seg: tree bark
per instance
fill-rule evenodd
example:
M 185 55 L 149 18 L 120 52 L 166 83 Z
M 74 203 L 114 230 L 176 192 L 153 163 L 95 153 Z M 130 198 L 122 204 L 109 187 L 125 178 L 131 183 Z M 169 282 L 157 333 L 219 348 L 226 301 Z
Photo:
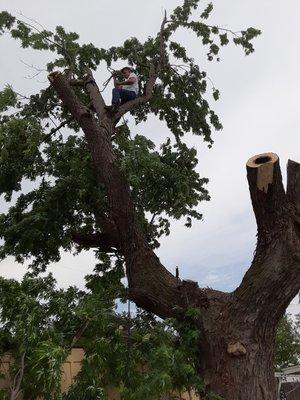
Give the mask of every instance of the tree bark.
M 242 320 L 236 321 L 230 313 L 226 316 L 226 312 L 223 318 L 213 320 L 214 329 L 208 329 L 204 323 L 203 337 L 200 341 L 200 364 L 199 373 L 203 377 L 206 390 L 209 390 L 220 395 L 226 400 L 276 400 L 276 385 L 274 373 L 273 356 L 273 347 L 274 331 L 272 328 L 264 332 L 262 331 L 259 337 L 248 323 Z
M 104 102 L 92 79 L 86 81 L 86 88 L 90 94 L 99 120 L 81 103 L 64 75 L 57 73 L 52 73 L 49 78 L 61 101 L 81 127 L 85 135 L 99 182 L 105 187 L 108 199 L 109 211 L 117 233 L 118 249 L 125 259 L 131 299 L 139 306 L 162 317 L 175 316 L 174 306 L 184 309 L 191 307 L 200 307 L 201 314 L 197 322 L 201 335 L 199 341 L 199 373 L 203 378 L 206 387 L 228 400 L 276 400 L 276 392 L 273 365 L 273 356 L 274 334 L 276 325 L 290 302 L 300 289 L 300 254 L 299 213 L 299 164 L 290 162 L 288 172 L 288 191 L 286 195 L 282 182 L 278 156 L 272 152 L 256 156 L 247 162 L 247 174 L 252 202 L 258 228 L 256 252 L 251 266 L 245 275 L 241 284 L 233 293 L 224 293 L 208 289 L 200 289 L 196 282 L 179 280 L 164 267 L 149 246 L 138 222 L 128 183 L 119 166 L 111 144 L 114 121 L 104 112 Z M 94 236 L 89 238 L 94 246 Z

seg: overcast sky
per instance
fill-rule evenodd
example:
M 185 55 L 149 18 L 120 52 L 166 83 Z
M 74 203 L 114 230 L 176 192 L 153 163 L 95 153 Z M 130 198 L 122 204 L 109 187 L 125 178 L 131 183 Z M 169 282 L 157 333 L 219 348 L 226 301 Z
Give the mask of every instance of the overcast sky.
M 261 29 L 263 33 L 255 42 L 256 52 L 246 58 L 239 48 L 232 46 L 221 51 L 221 63 L 206 63 L 199 42 L 194 36 L 181 32 L 177 36 L 208 74 L 221 93 L 221 100 L 214 105 L 224 126 L 223 131 L 214 135 L 215 143 L 212 149 L 208 150 L 200 139 L 190 135 L 186 141 L 198 149 L 200 175 L 210 178 L 209 189 L 212 201 L 200 205 L 199 209 L 204 215 L 204 221 L 194 223 L 192 230 L 184 228 L 183 222 L 174 222 L 171 236 L 163 240 L 158 253 L 165 266 L 173 272 L 178 264 L 181 276 L 199 281 L 200 285 L 231 291 L 237 286 L 251 262 L 255 244 L 256 228 L 247 185 L 245 166 L 247 159 L 256 154 L 271 151 L 279 155 L 284 176 L 288 158 L 300 161 L 299 119 L 300 113 L 300 59 L 299 48 L 300 26 L 299 22 L 300 4 L 298 0 L 214 0 L 215 9 L 209 22 L 236 31 L 251 26 Z M 1 9 L 16 14 L 21 13 L 38 21 L 50 30 L 59 25 L 79 33 L 82 42 L 92 42 L 101 48 L 120 44 L 128 37 L 135 36 L 142 40 L 158 31 L 165 9 L 170 11 L 182 2 L 178 0 L 126 1 L 89 0 L 83 5 L 82 0 L 38 0 L 0 0 Z M 46 74 L 33 79 L 23 79 L 33 73 L 21 61 L 43 68 L 48 59 L 45 53 L 20 50 L 19 43 L 5 37 L 0 39 L 0 89 L 7 83 L 11 83 L 17 91 L 27 94 L 47 86 Z M 84 275 L 92 270 L 94 263 L 93 255 L 91 251 L 75 258 L 64 254 L 61 262 L 51 267 L 61 286 L 72 284 L 82 286 Z M 170 134 L 165 126 L 152 117 L 147 124 L 138 127 L 132 126 L 134 133 L 142 133 L 160 143 Z M 9 277 L 20 277 L 25 270 L 10 259 L 0 263 L 0 274 Z M 96 77 L 102 83 L 107 77 L 98 73 Z M 106 100 L 110 99 L 110 87 L 105 94 Z M 295 304 L 290 310 L 299 310 Z

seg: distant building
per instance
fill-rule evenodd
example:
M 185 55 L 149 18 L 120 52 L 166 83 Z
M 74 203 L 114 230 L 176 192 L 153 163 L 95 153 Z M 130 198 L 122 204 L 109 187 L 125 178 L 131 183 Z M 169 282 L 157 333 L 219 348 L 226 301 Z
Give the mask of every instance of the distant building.
M 289 367 L 284 369 L 282 373 L 277 373 L 275 374 L 278 381 L 278 400 L 300 400 L 300 365 Z

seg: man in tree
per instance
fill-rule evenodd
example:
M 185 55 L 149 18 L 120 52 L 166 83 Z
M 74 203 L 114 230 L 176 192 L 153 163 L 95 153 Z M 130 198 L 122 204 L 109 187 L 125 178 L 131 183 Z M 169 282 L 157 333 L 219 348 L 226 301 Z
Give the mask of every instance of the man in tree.
M 130 67 L 124 67 L 120 71 L 124 79 L 123 81 L 118 81 L 116 74 L 113 75 L 114 83 L 114 88 L 112 91 L 112 106 L 105 107 L 107 110 L 116 111 L 120 104 L 124 104 L 127 102 L 136 98 L 138 94 L 139 88 L 137 74 L 133 73 Z
M 207 49 L 208 61 L 218 59 L 219 49 L 229 43 L 228 34 L 232 34 L 233 43 L 242 47 L 247 55 L 253 52 L 252 40 L 261 32 L 251 27 L 238 33 L 205 23 L 212 10 L 211 3 L 193 20 L 199 0 L 184 0 L 162 24 L 159 33 L 142 44 L 135 38 L 127 39 L 123 45 L 106 50 L 78 44 L 78 34 L 65 32 L 62 27 L 57 27 L 55 34 L 32 27 L 6 13 L 0 13 L 0 31 L 10 31 L 13 38 L 21 39 L 22 46 L 53 51 L 58 57 L 48 64 L 50 87 L 27 100 L 22 99 L 9 87 L 2 93 L 1 148 L 1 191 L 9 202 L 13 193 L 20 190 L 23 179 L 35 180 L 38 187 L 29 193 L 19 195 L 15 205 L 0 217 L 0 230 L 3 241 L 0 251 L 1 258 L 12 255 L 20 262 L 29 257 L 33 258 L 33 268 L 44 270 L 50 262 L 59 260 L 62 248 L 68 250 L 76 243 L 79 249 L 97 247 L 97 257 L 106 255 L 112 264 L 117 257 L 126 269 L 130 297 L 138 306 L 163 318 L 173 318 L 184 322 L 190 308 L 198 310 L 195 325 L 201 334 L 197 339 L 199 350 L 197 369 L 203 381 L 203 392 L 211 390 L 227 400 L 274 400 L 276 393 L 273 365 L 275 329 L 286 308 L 300 288 L 300 229 L 300 164 L 289 161 L 287 191 L 283 187 L 278 156 L 272 153 L 255 156 L 246 163 L 250 193 L 258 228 L 258 240 L 254 260 L 238 288 L 230 294 L 209 288 L 201 289 L 196 282 L 178 279 L 164 267 L 154 252 L 160 236 L 169 232 L 170 218 L 186 217 L 186 225 L 190 227 L 192 218 L 201 219 L 201 215 L 195 209 L 199 201 L 210 199 L 204 186 L 207 180 L 194 171 L 197 161 L 195 149 L 189 148 L 182 139 L 185 133 L 192 132 L 203 137 L 208 144 L 212 144 L 211 131 L 222 127 L 206 98 L 207 77 L 181 44 L 173 40 L 174 33 L 181 28 L 192 30 Z M 105 110 L 105 102 L 93 78 L 93 72 L 102 61 L 109 66 L 117 60 L 125 60 L 137 69 L 142 88 L 141 95 L 121 105 L 113 115 Z M 163 119 L 174 136 L 174 143 L 169 139 L 158 148 L 146 137 L 137 134 L 133 140 L 125 130 L 122 135 L 115 135 L 115 121 L 130 111 L 137 122 L 145 121 L 151 112 Z M 54 137 L 64 125 L 76 131 L 66 139 L 62 136 Z M 58 125 L 46 133 L 49 122 L 55 118 Z M 218 91 L 213 90 L 214 99 L 218 100 Z M 80 129 L 85 135 L 78 135 Z

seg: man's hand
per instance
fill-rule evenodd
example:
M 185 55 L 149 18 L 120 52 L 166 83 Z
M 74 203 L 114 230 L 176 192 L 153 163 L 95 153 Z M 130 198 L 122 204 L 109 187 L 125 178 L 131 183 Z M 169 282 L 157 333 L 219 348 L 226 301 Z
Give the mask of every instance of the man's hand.
M 113 74 L 114 87 L 118 89 L 121 89 L 120 81 L 119 83 L 117 79 L 117 74 Z

